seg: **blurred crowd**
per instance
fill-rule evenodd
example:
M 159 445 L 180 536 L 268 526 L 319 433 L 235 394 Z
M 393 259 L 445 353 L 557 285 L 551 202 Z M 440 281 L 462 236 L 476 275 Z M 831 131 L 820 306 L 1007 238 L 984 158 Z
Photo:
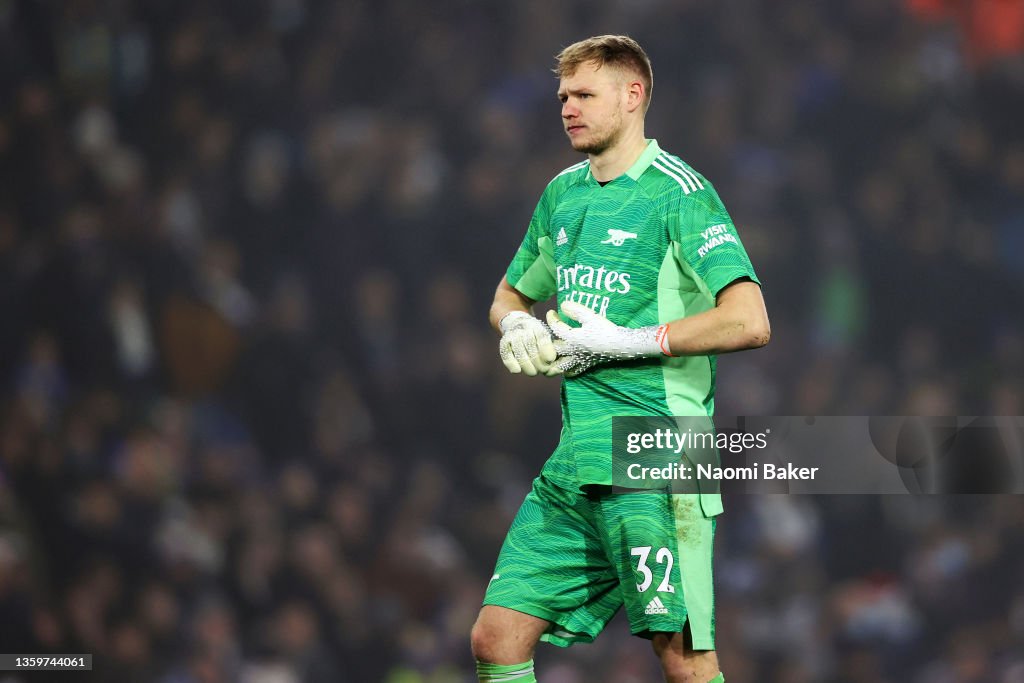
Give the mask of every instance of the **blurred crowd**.
M 1017 0 L 827 0 L 490 1 L 156 0 L 0 1 L 0 653 L 87 652 L 95 655 L 93 680 L 170 683 L 464 682 L 475 680 L 467 638 L 507 525 L 559 433 L 558 381 L 508 376 L 500 364 L 485 310 L 547 179 L 576 160 L 559 126 L 552 55 L 569 42 L 598 33 L 630 33 L 653 57 L 655 82 L 647 132 L 710 178 L 729 207 L 762 281 L 773 326 L 772 345 L 720 361 L 718 411 L 727 414 L 1024 414 L 1024 15 Z M 729 683 L 1008 683 L 1024 681 L 1024 500 L 1013 496 L 909 497 L 733 496 L 718 530 L 718 646 Z M 598 645 L 538 651 L 544 683 L 657 681 L 649 646 L 616 621 Z

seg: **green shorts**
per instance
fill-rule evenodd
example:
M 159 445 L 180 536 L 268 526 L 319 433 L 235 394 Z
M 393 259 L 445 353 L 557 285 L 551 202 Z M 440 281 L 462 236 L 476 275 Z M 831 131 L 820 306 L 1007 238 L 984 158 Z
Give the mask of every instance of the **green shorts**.
M 650 638 L 657 632 L 681 632 L 688 622 L 691 640 L 687 644 L 695 650 L 713 650 L 715 625 L 712 560 L 715 518 L 704 517 L 696 494 L 671 494 L 666 491 L 592 495 L 564 489 L 538 476 L 514 520 L 503 545 L 483 604 L 502 606 L 552 622 L 542 640 L 565 647 L 577 642 L 592 642 L 624 604 L 633 635 Z

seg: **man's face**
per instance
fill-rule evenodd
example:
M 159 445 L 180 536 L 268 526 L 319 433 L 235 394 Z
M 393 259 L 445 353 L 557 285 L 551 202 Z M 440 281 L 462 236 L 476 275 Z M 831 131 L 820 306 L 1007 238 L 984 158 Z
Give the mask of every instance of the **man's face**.
M 558 96 L 562 104 L 561 114 L 566 132 L 575 151 L 591 154 L 600 154 L 617 142 L 623 127 L 626 92 L 625 78 L 616 68 L 609 66 L 598 67 L 594 62 L 579 65 L 576 72 L 560 81 Z

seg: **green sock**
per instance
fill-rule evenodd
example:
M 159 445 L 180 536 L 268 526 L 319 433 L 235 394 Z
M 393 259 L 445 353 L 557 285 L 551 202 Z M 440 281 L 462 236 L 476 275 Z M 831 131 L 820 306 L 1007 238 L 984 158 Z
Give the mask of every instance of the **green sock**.
M 532 659 L 524 663 L 511 665 L 500 665 L 477 661 L 476 666 L 479 683 L 536 683 L 533 660 Z
M 720 672 L 715 678 L 708 682 L 709 683 L 725 683 L 725 679 L 724 676 L 725 675 Z

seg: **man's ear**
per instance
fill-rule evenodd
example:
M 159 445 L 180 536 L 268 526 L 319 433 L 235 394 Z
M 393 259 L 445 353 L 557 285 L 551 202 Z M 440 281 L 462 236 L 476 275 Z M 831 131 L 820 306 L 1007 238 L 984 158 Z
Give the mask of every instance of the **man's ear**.
M 627 111 L 632 112 L 638 108 L 642 107 L 645 99 L 645 90 L 643 82 L 639 80 L 631 80 L 626 82 L 627 94 Z

